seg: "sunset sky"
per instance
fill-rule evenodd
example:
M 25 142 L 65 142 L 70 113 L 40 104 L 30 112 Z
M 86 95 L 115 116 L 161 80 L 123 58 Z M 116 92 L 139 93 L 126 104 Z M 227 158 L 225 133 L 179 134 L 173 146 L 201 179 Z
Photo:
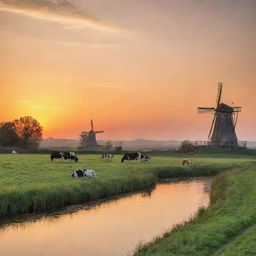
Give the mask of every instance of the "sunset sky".
M 69 138 L 77 138 L 80 132 L 89 129 L 89 119 L 95 119 L 95 128 L 106 132 L 99 135 L 98 139 L 180 139 L 203 140 L 207 139 L 213 115 L 197 115 L 197 106 L 215 107 L 218 81 L 224 82 L 223 102 L 243 107 L 238 120 L 237 133 L 239 140 L 256 140 L 256 0 L 0 0 L 0 93 L 0 121 L 10 121 L 21 116 L 30 115 L 37 119 L 44 128 L 44 137 Z

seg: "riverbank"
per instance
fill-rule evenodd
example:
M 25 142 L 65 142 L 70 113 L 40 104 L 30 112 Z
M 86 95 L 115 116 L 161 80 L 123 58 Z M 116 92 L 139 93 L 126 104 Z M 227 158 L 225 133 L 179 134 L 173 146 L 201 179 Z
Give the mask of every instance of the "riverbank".
M 184 225 L 179 225 L 170 232 L 163 235 L 163 237 L 139 248 L 134 255 L 139 256 L 168 256 L 172 255 L 179 256 L 191 255 L 204 256 L 211 255 L 218 256 L 237 255 L 246 256 L 255 255 L 256 251 L 256 209 L 255 205 L 256 185 L 256 164 L 253 163 L 246 166 L 234 169 L 225 173 L 218 175 L 213 184 L 210 199 L 210 206 L 206 209 L 199 209 L 197 217 Z
M 69 205 L 83 203 L 116 195 L 147 189 L 154 187 L 158 179 L 163 178 L 181 178 L 209 176 L 213 176 L 225 170 L 244 165 L 253 159 L 249 157 L 235 158 L 209 158 L 190 157 L 193 161 L 193 165 L 189 166 L 182 166 L 181 162 L 184 157 L 153 157 L 151 163 L 139 163 L 135 162 L 127 163 L 120 163 L 120 156 L 115 156 L 113 162 L 106 162 L 101 160 L 100 155 L 79 155 L 79 163 L 72 163 L 68 161 L 60 160 L 51 163 L 48 155 L 19 154 L 13 155 L 0 155 L 0 216 L 40 211 L 57 208 Z M 93 180 L 77 179 L 73 179 L 69 176 L 73 170 L 82 168 L 93 169 L 97 174 L 97 179 Z

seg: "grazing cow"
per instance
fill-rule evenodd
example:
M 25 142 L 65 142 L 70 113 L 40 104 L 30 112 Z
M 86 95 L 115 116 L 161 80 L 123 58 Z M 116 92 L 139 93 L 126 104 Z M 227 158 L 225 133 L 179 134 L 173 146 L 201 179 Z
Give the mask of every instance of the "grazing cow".
M 146 162 L 150 161 L 151 157 L 148 155 L 141 155 L 141 158 L 142 162 Z
M 96 174 L 94 170 L 82 169 L 78 169 L 80 170 L 73 171 L 71 176 L 74 178 L 82 178 L 80 177 L 89 178 L 96 178 Z
M 141 156 L 142 156 L 141 152 L 129 152 L 125 153 L 121 160 L 121 164 L 122 163 L 126 160 L 135 160 L 139 161 L 141 160 Z
M 74 160 L 77 162 L 78 162 L 78 158 L 75 152 L 63 152 L 64 159 L 67 160 L 65 159 L 70 159 L 71 161 Z
M 65 160 L 70 159 L 71 161 L 75 160 L 77 163 L 78 159 L 77 155 L 73 152 L 61 152 L 55 151 L 51 153 L 50 158 L 52 162 L 56 157 L 56 159 L 60 159 L 61 158 Z
M 192 161 L 187 159 L 186 159 L 182 161 L 182 165 L 191 165 L 192 163 Z
M 103 159 L 107 160 L 112 161 L 112 160 L 114 156 L 113 154 L 102 154 L 102 161 Z

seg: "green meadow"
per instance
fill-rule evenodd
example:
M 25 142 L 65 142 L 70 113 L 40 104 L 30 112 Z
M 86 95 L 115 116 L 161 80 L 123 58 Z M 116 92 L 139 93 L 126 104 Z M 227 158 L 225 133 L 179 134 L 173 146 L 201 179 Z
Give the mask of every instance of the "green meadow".
M 182 166 L 181 162 L 186 156 L 153 156 L 151 162 L 147 163 L 130 162 L 120 163 L 121 156 L 117 154 L 114 158 L 112 163 L 102 160 L 100 155 L 96 155 L 80 154 L 78 163 L 58 159 L 51 162 L 48 154 L 0 154 L 0 216 L 14 214 L 25 213 L 39 211 L 61 207 L 68 205 L 82 203 L 107 197 L 146 189 L 151 189 L 156 183 L 158 179 L 167 178 L 182 178 L 206 176 L 213 176 L 223 171 L 236 167 L 241 166 L 253 160 L 253 158 L 245 155 L 227 155 L 223 157 L 216 155 L 212 157 L 208 154 L 200 156 L 188 156 L 194 162 L 192 166 Z M 71 171 L 81 168 L 84 169 L 92 169 L 96 171 L 97 179 L 92 180 L 88 179 L 75 179 L 71 178 Z
M 212 186 L 210 197 L 210 205 L 207 209 L 201 208 L 193 219 L 176 227 L 150 243 L 139 247 L 134 255 L 139 256 L 145 255 L 152 256 L 183 256 L 187 255 L 200 256 L 210 255 L 215 256 L 254 256 L 256 251 L 256 163 L 254 155 L 238 154 L 215 154 L 206 153 L 188 156 L 178 155 L 152 156 L 151 162 L 147 163 L 130 162 L 120 163 L 121 155 L 116 155 L 112 162 L 102 160 L 100 155 L 80 154 L 78 163 L 58 159 L 51 162 L 48 154 L 0 154 L 0 216 L 40 211 L 59 208 L 67 205 L 76 204 L 142 190 L 152 189 L 159 179 L 173 179 L 209 176 L 216 176 Z M 94 169 L 97 175 L 97 179 L 71 179 L 71 172 L 79 168 Z M 190 158 L 194 163 L 190 166 L 182 166 L 182 160 Z

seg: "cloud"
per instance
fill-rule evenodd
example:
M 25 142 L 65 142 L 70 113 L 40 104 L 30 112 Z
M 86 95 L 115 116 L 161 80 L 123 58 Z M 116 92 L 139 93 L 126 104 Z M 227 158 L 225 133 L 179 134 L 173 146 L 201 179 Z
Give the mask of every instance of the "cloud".
M 121 46 L 119 44 L 109 43 L 98 43 L 76 42 L 60 41 L 51 41 L 52 43 L 63 46 L 72 47 L 85 47 L 98 48 L 117 47 Z
M 5 11 L 21 14 L 31 17 L 36 19 L 45 20 L 56 22 L 67 26 L 73 29 L 92 28 L 98 30 L 115 33 L 119 33 L 123 32 L 121 29 L 114 26 L 106 23 L 91 15 L 90 14 L 80 10 L 75 6 L 66 0 L 0 0 L 0 10 Z

